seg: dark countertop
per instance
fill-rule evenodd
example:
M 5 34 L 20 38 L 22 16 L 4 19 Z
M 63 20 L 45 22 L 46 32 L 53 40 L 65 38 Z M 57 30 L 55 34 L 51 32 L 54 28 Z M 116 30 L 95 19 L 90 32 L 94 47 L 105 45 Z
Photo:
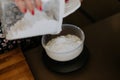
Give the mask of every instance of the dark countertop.
M 86 38 L 85 43 L 88 48 L 90 52 L 90 56 L 89 60 L 87 64 L 83 69 L 67 74 L 59 74 L 52 72 L 45 67 L 45 64 L 44 66 L 41 56 L 42 58 L 42 52 L 43 48 L 40 46 L 39 46 L 36 48 L 34 48 L 25 52 L 24 53 L 27 61 L 30 66 L 31 69 L 36 80 L 120 80 L 120 13 L 106 19 L 96 23 L 89 26 L 83 27 L 82 28 L 85 33 Z M 41 41 L 40 42 L 41 44 Z

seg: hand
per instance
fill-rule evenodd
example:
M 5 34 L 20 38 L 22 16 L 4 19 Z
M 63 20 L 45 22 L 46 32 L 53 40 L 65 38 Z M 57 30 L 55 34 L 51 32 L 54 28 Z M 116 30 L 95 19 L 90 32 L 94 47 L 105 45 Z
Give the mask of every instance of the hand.
M 66 4 L 69 0 L 65 0 Z M 83 0 L 80 0 L 81 3 Z
M 41 0 L 15 0 L 16 5 L 17 5 L 22 13 L 26 13 L 28 9 L 30 11 L 33 16 L 34 14 L 34 10 L 35 6 L 38 10 L 42 11 L 42 4 Z M 35 5 L 32 4 L 35 3 Z
M 34 10 L 35 6 L 38 10 L 42 11 L 42 4 L 41 0 L 15 0 L 16 5 L 17 5 L 22 13 L 26 13 L 28 9 L 30 11 L 33 16 L 34 14 Z M 69 0 L 65 0 L 66 4 Z M 35 3 L 35 5 L 32 4 Z M 82 1 L 84 0 L 79 0 Z

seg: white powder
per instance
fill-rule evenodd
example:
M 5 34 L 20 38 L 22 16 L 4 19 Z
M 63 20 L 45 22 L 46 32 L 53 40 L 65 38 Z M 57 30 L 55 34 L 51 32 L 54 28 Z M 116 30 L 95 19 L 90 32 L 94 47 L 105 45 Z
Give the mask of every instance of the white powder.
M 80 38 L 76 37 L 78 36 L 72 35 L 69 34 L 69 35 L 57 37 L 58 38 L 53 39 L 47 43 L 46 48 L 49 48 L 47 49 L 54 52 L 58 52 L 58 53 L 71 51 L 75 49 L 80 46 L 81 42 Z
M 77 36 L 68 34 L 69 35 L 64 36 L 60 36 L 49 41 L 46 46 L 44 46 L 45 49 L 48 56 L 54 60 L 59 61 L 68 61 L 73 59 L 80 55 L 83 49 L 83 41 L 78 37 Z
M 44 12 L 43 11 L 41 12 L 37 10 L 35 10 L 35 14 L 34 16 L 32 15 L 28 12 L 26 13 L 22 19 L 23 20 L 18 21 L 16 24 L 12 26 L 8 32 L 8 35 L 7 33 L 6 38 L 10 40 L 11 39 L 16 39 L 30 37 L 39 35 L 50 34 L 55 34 L 60 32 L 61 30 L 59 27 L 58 22 L 55 20 L 54 20 L 52 16 L 47 17 L 49 16 Z

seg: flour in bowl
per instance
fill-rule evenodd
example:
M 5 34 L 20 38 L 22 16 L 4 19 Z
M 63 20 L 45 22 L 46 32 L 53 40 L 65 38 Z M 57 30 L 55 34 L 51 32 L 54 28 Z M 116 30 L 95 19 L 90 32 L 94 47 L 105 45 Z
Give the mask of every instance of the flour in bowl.
M 67 35 L 61 36 L 54 38 L 47 43 L 44 47 L 48 56 L 54 60 L 59 61 L 68 61 L 73 59 L 80 55 L 83 49 L 83 41 L 78 37 L 74 35 L 69 34 Z
M 73 50 L 79 47 L 82 42 L 80 38 L 74 35 L 71 35 L 69 34 L 65 36 L 60 36 L 56 38 L 53 39 L 47 43 L 46 48 L 51 51 L 60 53 L 63 52 L 68 52 Z

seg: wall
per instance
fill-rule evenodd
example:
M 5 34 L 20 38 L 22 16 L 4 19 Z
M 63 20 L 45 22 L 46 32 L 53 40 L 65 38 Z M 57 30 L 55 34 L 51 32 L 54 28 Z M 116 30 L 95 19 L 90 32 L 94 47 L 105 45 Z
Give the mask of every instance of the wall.
M 84 0 L 82 4 L 82 9 L 83 9 L 89 14 L 96 20 L 100 20 L 115 14 L 119 12 L 120 12 L 120 0 Z

